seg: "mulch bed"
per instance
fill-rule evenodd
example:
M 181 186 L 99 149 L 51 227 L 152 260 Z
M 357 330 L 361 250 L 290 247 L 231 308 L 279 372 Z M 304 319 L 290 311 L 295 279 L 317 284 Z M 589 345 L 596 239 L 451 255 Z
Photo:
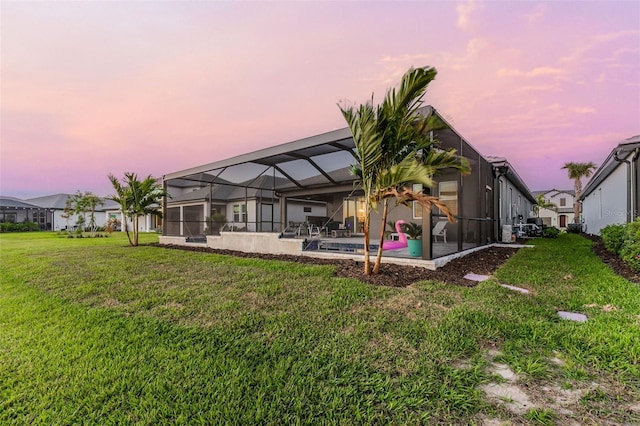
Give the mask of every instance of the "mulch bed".
M 356 279 L 376 285 L 399 287 L 406 287 L 417 281 L 430 280 L 468 287 L 476 286 L 477 282 L 463 278 L 467 273 L 490 275 L 520 249 L 508 247 L 492 247 L 474 252 L 463 257 L 452 260 L 444 266 L 434 271 L 421 267 L 415 267 L 407 265 L 381 264 L 380 274 L 367 276 L 363 275 L 363 262 L 350 260 L 336 259 L 325 259 L 303 256 L 259 254 L 227 250 L 218 250 L 205 247 L 190 247 L 175 245 L 161 245 L 167 248 L 229 255 L 238 257 L 288 261 L 299 263 L 321 265 L 333 265 L 337 267 L 336 276 Z M 627 264 L 606 249 L 599 236 L 582 235 L 594 241 L 593 251 L 598 256 L 619 275 L 633 282 L 640 284 L 640 274 L 631 270 Z M 372 264 L 376 257 L 372 256 Z
M 478 283 L 462 278 L 467 274 L 472 272 L 478 274 L 488 275 L 492 273 L 518 250 L 517 248 L 492 247 L 474 252 L 462 258 L 455 259 L 435 271 L 432 271 L 422 267 L 415 267 L 407 265 L 381 264 L 380 274 L 367 276 L 363 275 L 364 262 L 351 260 L 335 259 L 325 259 L 303 256 L 262 254 L 225 250 L 218 250 L 205 247 L 190 247 L 175 245 L 161 245 L 167 248 L 230 255 L 238 257 L 289 261 L 299 263 L 321 265 L 333 265 L 337 267 L 336 276 L 352 278 L 376 285 L 399 287 L 405 287 L 417 281 L 426 280 L 440 281 L 446 283 L 469 287 L 477 285 Z M 372 264 L 375 258 L 371 256 Z
M 626 263 L 619 257 L 608 251 L 605 247 L 601 237 L 589 234 L 581 234 L 586 238 L 591 239 L 594 243 L 592 249 L 595 254 L 617 274 L 630 281 L 635 283 L 640 284 L 640 273 L 632 270 L 627 263 Z

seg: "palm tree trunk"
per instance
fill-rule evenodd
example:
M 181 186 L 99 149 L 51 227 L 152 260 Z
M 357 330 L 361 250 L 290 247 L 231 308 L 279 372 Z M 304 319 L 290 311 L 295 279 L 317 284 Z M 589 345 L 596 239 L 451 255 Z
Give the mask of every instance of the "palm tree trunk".
M 363 229 L 364 235 L 364 275 L 368 276 L 371 275 L 370 260 L 370 252 L 369 248 L 370 238 L 370 210 L 369 203 L 365 203 L 365 217 Z
M 381 259 L 383 251 L 384 234 L 388 212 L 388 200 L 384 199 L 383 202 L 383 206 L 382 219 L 380 233 L 379 244 L 376 258 L 373 270 L 373 274 L 378 274 L 380 269 L 381 263 Z
M 134 218 L 134 227 L 133 231 L 134 237 L 134 246 L 138 246 L 138 218 L 137 214 Z
M 124 230 L 125 232 L 130 245 L 130 246 L 134 246 L 128 228 L 128 221 L 126 215 L 123 215 L 124 221 L 123 219 L 124 225 Z
M 580 223 L 580 218 L 579 220 L 580 212 L 580 207 L 578 199 L 580 195 L 581 191 L 581 181 L 579 177 L 575 179 L 574 192 L 575 192 L 574 197 L 574 223 L 576 224 Z

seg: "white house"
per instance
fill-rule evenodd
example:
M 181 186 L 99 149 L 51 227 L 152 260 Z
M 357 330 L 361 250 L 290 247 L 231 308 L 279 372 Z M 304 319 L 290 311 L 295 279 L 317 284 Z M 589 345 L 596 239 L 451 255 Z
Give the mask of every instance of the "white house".
M 623 141 L 614 148 L 587 184 L 580 198 L 583 208 L 583 216 L 588 233 L 599 235 L 601 229 L 610 224 L 620 224 L 634 221 L 639 216 L 640 184 L 640 135 L 636 135 Z
M 77 221 L 77 216 L 65 217 L 65 208 L 69 199 L 74 196 L 71 194 L 53 194 L 53 195 L 31 198 L 25 201 L 30 204 L 40 207 L 48 212 L 47 227 L 43 229 L 57 231 L 62 230 L 76 225 Z M 120 209 L 118 204 L 110 200 L 103 200 L 104 204 L 97 206 L 96 210 L 94 214 L 96 226 L 101 227 L 106 225 L 109 220 L 114 218 L 123 223 L 124 217 Z M 161 226 L 161 222 L 156 218 L 148 214 L 145 218 L 140 218 L 138 227 L 140 232 L 149 232 Z M 132 225 L 128 220 L 128 229 L 131 229 Z M 87 214 L 84 221 L 87 223 L 89 219 Z
M 575 194 L 574 190 L 564 190 L 550 189 L 552 190 L 536 191 L 533 192 L 534 198 L 542 195 L 545 201 L 553 203 L 556 207 L 554 208 L 540 208 L 537 216 L 541 218 L 545 226 L 552 226 L 561 229 L 565 229 L 567 225 L 574 222 L 574 206 Z
M 0 197 L 0 222 L 19 223 L 30 221 L 38 224 L 41 230 L 51 230 L 52 215 L 53 213 L 51 210 L 35 205 L 13 197 Z

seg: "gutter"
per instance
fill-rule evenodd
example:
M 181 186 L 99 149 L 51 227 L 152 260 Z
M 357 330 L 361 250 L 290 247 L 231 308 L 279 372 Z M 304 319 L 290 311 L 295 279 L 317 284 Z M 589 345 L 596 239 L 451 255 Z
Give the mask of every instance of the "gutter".
M 626 163 L 627 167 L 627 183 L 626 188 L 627 192 L 627 196 L 626 205 L 627 203 L 626 222 L 628 223 L 632 222 L 636 216 L 638 200 L 634 189 L 634 184 L 637 178 L 634 174 L 634 169 L 632 166 L 637 160 L 640 153 L 639 148 L 634 149 L 635 154 L 630 161 L 619 157 L 621 150 L 615 152 L 613 158 L 616 161 L 620 163 Z

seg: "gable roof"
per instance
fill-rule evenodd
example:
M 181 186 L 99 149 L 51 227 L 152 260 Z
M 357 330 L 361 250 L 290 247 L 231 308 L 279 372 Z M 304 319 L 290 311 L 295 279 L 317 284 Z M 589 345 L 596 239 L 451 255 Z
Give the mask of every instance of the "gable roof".
M 536 198 L 540 195 L 546 195 L 550 193 L 553 193 L 552 197 L 561 193 L 565 193 L 572 196 L 575 196 L 575 191 L 573 190 L 567 190 L 549 189 L 551 190 L 532 191 L 532 195 Z

